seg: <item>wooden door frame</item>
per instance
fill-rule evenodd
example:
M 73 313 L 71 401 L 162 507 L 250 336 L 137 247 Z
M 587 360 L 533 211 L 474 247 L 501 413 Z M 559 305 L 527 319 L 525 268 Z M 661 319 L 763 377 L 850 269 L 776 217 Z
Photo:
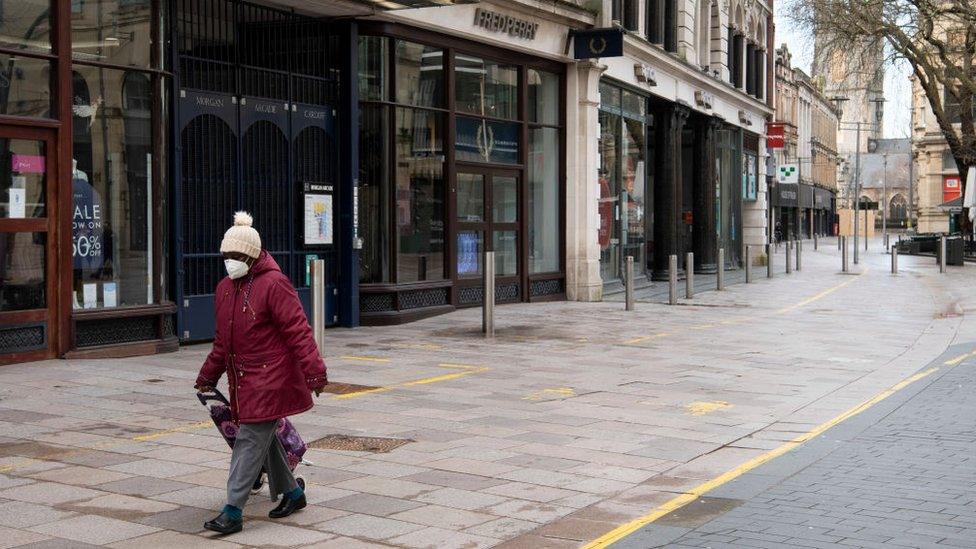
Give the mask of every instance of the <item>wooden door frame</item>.
M 0 123 L 0 138 L 44 142 L 45 171 L 44 180 L 45 217 L 17 219 L 0 218 L 0 233 L 40 232 L 45 234 L 45 309 L 0 312 L 0 326 L 27 324 L 46 321 L 47 349 L 0 354 L 0 364 L 4 364 L 53 358 L 58 355 L 63 326 L 60 285 L 61 257 L 59 251 L 62 247 L 60 225 L 63 207 L 59 200 L 58 132 L 55 126 L 34 126 Z
M 450 236 L 452 253 L 450 259 L 450 280 L 452 284 L 453 302 L 458 304 L 457 293 L 460 288 L 480 286 L 484 277 L 470 278 L 460 278 L 457 272 L 457 258 L 459 254 L 456 243 L 457 235 L 463 230 L 481 230 L 483 234 L 483 250 L 493 250 L 492 239 L 495 224 L 493 220 L 493 176 L 497 175 L 513 177 L 517 180 L 517 221 L 513 223 L 501 223 L 507 227 L 499 230 L 512 230 L 509 226 L 514 225 L 517 237 L 516 257 L 518 264 L 518 272 L 515 276 L 496 277 L 496 281 L 501 283 L 518 282 L 520 287 L 519 302 L 525 301 L 528 265 L 524 258 L 527 246 L 524 240 L 526 232 L 526 223 L 523 203 L 525 199 L 525 171 L 523 166 L 515 165 L 492 165 L 480 163 L 457 162 L 451 172 L 450 221 L 451 232 Z M 457 176 L 462 173 L 483 175 L 484 179 L 483 198 L 483 221 L 478 223 L 468 223 L 457 220 Z M 460 225 L 479 225 L 481 229 L 468 229 L 460 226 Z

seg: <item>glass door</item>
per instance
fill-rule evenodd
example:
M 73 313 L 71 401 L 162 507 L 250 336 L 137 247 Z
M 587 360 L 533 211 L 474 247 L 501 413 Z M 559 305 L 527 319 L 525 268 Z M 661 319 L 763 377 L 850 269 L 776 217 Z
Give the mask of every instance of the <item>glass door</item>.
M 53 356 L 54 331 L 57 323 L 54 306 L 57 301 L 55 269 L 57 264 L 53 227 L 55 217 L 53 179 L 47 174 L 54 174 L 53 133 L 42 129 L 0 127 L 0 363 L 18 362 Z
M 520 214 L 520 179 L 516 170 L 470 169 L 458 169 L 455 188 L 456 244 L 455 279 L 459 288 L 480 287 L 484 272 L 483 255 L 484 251 L 493 251 L 495 255 L 495 275 L 498 286 L 511 290 L 496 292 L 499 300 L 511 300 L 520 296 L 519 281 L 522 271 L 519 240 Z

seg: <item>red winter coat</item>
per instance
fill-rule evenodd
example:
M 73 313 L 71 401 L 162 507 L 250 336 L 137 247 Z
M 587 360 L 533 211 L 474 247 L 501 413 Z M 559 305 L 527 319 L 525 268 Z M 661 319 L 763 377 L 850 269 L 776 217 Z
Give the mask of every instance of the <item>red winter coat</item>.
M 283 274 L 275 261 L 265 250 L 245 276 L 235 281 L 226 276 L 217 286 L 215 300 L 216 332 L 212 350 L 202 367 L 196 382 L 197 386 L 215 386 L 222 374 L 227 373 L 233 418 L 240 423 L 259 423 L 302 413 L 313 407 L 311 391 L 327 385 L 327 373 L 299 299 L 289 279 Z

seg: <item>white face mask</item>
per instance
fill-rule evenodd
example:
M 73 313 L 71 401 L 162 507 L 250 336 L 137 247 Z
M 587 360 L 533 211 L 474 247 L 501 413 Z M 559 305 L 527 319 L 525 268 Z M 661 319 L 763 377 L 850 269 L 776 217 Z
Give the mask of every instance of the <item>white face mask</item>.
M 237 279 L 246 275 L 250 267 L 245 262 L 232 259 L 225 259 L 224 261 L 226 270 L 230 279 Z

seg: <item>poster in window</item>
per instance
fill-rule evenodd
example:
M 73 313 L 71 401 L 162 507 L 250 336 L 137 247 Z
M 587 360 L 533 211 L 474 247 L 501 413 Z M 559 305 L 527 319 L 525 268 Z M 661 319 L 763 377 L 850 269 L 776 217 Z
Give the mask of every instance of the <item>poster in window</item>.
M 758 159 L 755 155 L 745 154 L 744 157 L 743 182 L 743 199 L 747 201 L 756 201 L 758 198 L 758 171 L 757 167 Z
M 480 235 L 472 232 L 460 232 L 458 236 L 457 274 L 460 276 L 469 275 L 476 275 L 479 271 L 479 261 Z
M 306 184 L 306 191 L 304 201 L 304 239 L 305 245 L 333 245 L 333 197 L 331 193 L 320 192 L 326 190 L 331 191 L 332 187 L 323 185 Z
M 72 182 L 73 204 L 73 218 L 72 222 L 73 238 L 73 260 L 74 268 L 91 272 L 101 268 L 105 260 L 106 244 L 103 240 L 104 231 L 103 227 L 101 195 L 88 181 L 87 175 L 76 169 Z

